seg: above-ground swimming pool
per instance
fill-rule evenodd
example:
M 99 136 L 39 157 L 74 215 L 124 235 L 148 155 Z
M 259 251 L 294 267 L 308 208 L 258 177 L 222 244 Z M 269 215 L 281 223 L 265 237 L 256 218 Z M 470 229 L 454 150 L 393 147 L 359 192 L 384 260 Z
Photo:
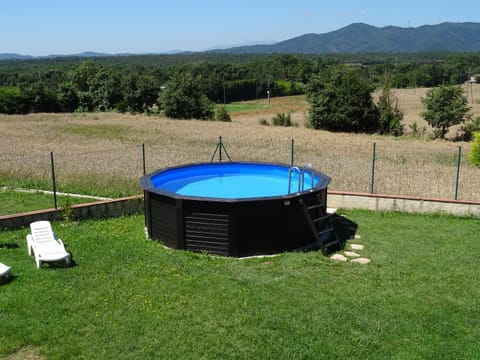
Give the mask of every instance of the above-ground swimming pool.
M 329 230 L 328 214 L 326 212 L 327 188 L 330 178 L 309 166 L 299 167 L 282 164 L 238 162 L 222 162 L 218 163 L 197 163 L 158 170 L 142 177 L 141 181 L 144 191 L 146 224 L 149 237 L 162 242 L 168 247 L 238 257 L 270 254 L 304 248 L 319 242 L 321 233 Z

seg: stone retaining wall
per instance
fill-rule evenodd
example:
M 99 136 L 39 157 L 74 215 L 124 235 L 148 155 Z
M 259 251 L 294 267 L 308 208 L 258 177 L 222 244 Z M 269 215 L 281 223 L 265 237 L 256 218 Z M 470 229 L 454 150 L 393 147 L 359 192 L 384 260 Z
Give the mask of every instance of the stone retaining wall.
M 405 196 L 347 192 L 329 191 L 328 193 L 327 206 L 331 208 L 343 208 L 362 209 L 378 211 L 395 211 L 417 213 L 442 213 L 460 216 L 471 216 L 480 217 L 480 202 L 474 201 L 460 201 L 440 199 L 433 199 Z
M 143 212 L 143 196 L 135 196 L 109 200 L 105 200 L 88 203 L 73 205 L 71 206 L 72 216 L 72 220 L 80 220 L 90 218 L 101 218 L 116 217 L 136 213 Z M 32 222 L 40 220 L 47 220 L 51 221 L 63 219 L 66 212 L 61 208 L 56 209 L 48 209 L 28 212 L 4 216 L 0 216 L 0 229 L 15 229 L 27 226 Z

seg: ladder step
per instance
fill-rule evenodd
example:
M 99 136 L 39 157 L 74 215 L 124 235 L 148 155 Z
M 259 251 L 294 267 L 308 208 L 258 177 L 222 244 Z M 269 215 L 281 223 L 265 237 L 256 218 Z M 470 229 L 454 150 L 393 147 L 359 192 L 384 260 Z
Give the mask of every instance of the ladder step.
M 334 242 L 333 242 L 323 245 L 322 249 L 322 253 L 327 256 L 331 253 L 333 252 L 341 249 L 341 243 L 337 241 L 336 241 Z
M 320 221 L 325 220 L 331 217 L 330 216 L 329 214 L 327 215 L 316 218 L 312 218 L 312 220 L 314 223 Z
M 321 208 L 324 208 L 325 206 L 324 204 L 318 203 L 319 204 L 310 205 L 312 206 L 307 206 L 307 209 L 310 210 Z
M 334 240 L 325 244 L 322 245 L 327 248 L 334 245 L 338 245 L 341 243 L 337 240 Z
M 335 231 L 334 230 L 333 228 L 329 228 L 324 230 L 323 230 L 319 232 L 318 233 L 319 237 L 320 236 L 327 233 Z

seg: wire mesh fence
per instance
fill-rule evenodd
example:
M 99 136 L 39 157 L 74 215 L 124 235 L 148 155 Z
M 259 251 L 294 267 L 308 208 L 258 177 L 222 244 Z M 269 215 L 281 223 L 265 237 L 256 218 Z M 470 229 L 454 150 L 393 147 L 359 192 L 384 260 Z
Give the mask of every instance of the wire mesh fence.
M 353 144 L 340 152 L 329 151 L 318 144 L 287 139 L 280 145 L 270 139 L 262 139 L 253 145 L 247 141 L 237 139 L 231 143 L 224 139 L 222 144 L 214 138 L 200 146 L 192 146 L 178 142 L 167 144 L 122 144 L 92 151 L 71 151 L 43 153 L 20 153 L 13 156 L 0 157 L 0 186 L 10 189 L 20 188 L 109 197 L 141 194 L 140 178 L 144 173 L 167 167 L 188 163 L 218 161 L 218 150 L 223 148 L 224 160 L 228 160 L 226 153 L 235 161 L 251 161 L 287 163 L 293 162 L 297 165 L 310 164 L 332 178 L 329 188 L 333 190 L 447 199 L 480 200 L 480 169 L 470 166 L 460 147 L 440 148 L 427 156 L 413 152 L 386 150 L 383 144 L 378 145 L 374 143 L 367 147 L 363 144 Z M 55 195 L 50 195 L 48 202 L 52 207 L 56 205 Z M 2 209 L 3 214 L 12 213 L 7 209 Z

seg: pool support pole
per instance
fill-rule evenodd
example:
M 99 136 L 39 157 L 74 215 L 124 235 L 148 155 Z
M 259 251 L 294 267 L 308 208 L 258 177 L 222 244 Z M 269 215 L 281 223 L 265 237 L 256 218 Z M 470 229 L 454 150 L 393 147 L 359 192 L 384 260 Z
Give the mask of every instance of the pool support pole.
M 54 208 L 57 209 L 57 202 L 56 189 L 55 170 L 54 163 L 54 159 L 53 152 L 50 153 L 51 166 L 52 180 L 53 188 L 54 204 Z
M 222 159 L 222 138 L 223 137 L 219 136 L 219 160 L 221 163 Z
M 214 152 L 211 159 L 211 161 L 212 163 L 214 159 L 217 152 L 218 150 L 219 154 L 219 162 L 222 162 L 222 147 L 229 161 L 231 161 L 231 159 L 227 151 L 222 142 L 222 138 L 223 137 L 219 136 L 219 141 L 217 144 Z

